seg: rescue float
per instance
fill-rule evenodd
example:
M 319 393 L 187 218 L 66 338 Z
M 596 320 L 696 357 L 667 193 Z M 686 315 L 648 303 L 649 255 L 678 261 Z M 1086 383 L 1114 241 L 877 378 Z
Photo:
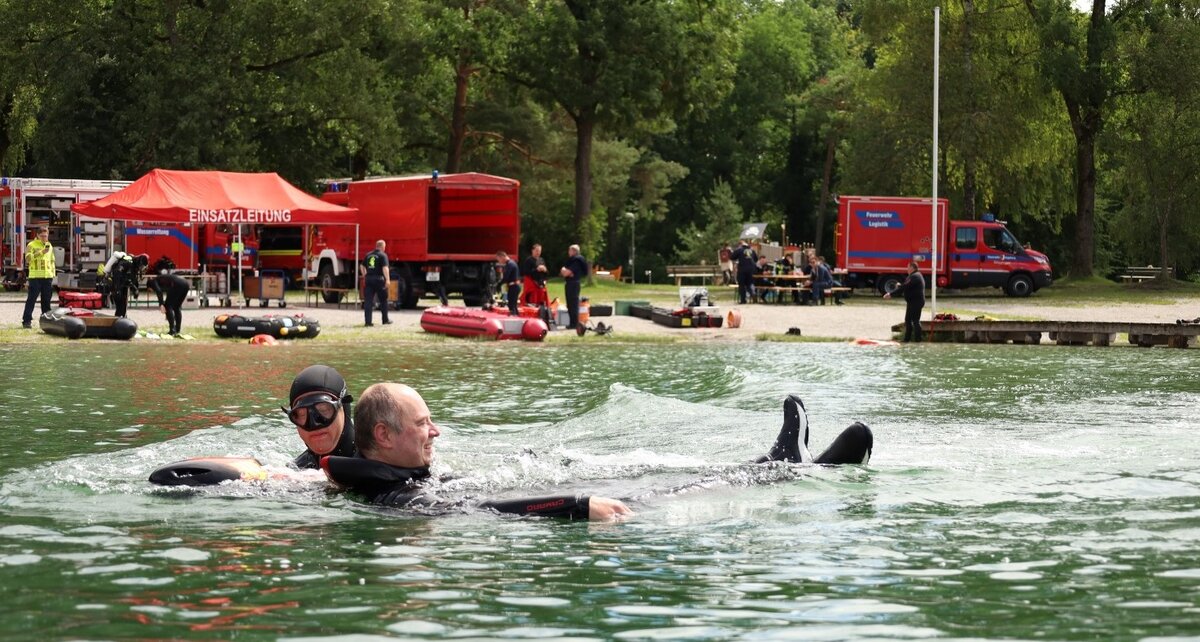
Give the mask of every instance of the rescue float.
M 548 332 L 548 326 L 542 319 L 509 316 L 506 309 L 482 309 L 435 306 L 424 311 L 420 323 L 423 330 L 430 333 L 459 337 L 479 337 L 487 339 L 511 340 L 542 341 Z
M 268 335 L 277 339 L 314 338 L 320 334 L 320 324 L 318 320 L 305 317 L 302 313 L 290 316 L 278 315 L 266 315 L 259 317 L 248 317 L 230 314 L 221 314 L 214 318 L 213 327 L 217 336 L 226 338 L 230 337 L 251 338 L 257 335 Z
M 205 486 L 218 484 L 225 481 L 265 481 L 269 476 L 268 472 L 257 459 L 246 457 L 200 457 L 170 463 L 160 467 L 153 471 L 149 477 L 150 482 L 157 485 L 172 486 Z
M 39 319 L 39 326 L 45 333 L 70 339 L 91 338 L 130 340 L 137 332 L 137 323 L 130 319 L 103 314 L 97 314 L 89 310 L 66 308 L 57 308 L 42 315 Z

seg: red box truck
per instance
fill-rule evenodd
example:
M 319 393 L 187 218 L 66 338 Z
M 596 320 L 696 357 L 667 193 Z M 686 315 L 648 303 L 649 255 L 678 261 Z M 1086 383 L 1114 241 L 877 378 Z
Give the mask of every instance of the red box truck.
M 356 242 L 354 226 L 332 225 L 301 227 L 273 226 L 263 228 L 259 256 L 260 268 L 285 270 L 292 279 L 316 276 L 317 286 L 327 290 L 356 288 L 358 263 L 379 239 L 386 242 L 392 278 L 396 285 L 395 302 L 404 307 L 414 307 L 421 296 L 436 295 L 440 286 L 448 294 L 461 294 L 466 305 L 480 305 L 496 283 L 495 254 L 499 249 L 517 257 L 520 231 L 519 200 L 520 181 L 478 173 L 380 178 L 329 183 L 321 198 L 332 203 L 359 209 L 361 221 Z M 340 292 L 330 291 L 322 295 L 328 303 L 340 300 Z M 303 260 L 307 243 L 309 261 Z
M 1002 287 L 1009 296 L 1026 296 L 1052 283 L 1053 275 L 1049 259 L 1042 253 L 1023 247 L 1003 223 L 986 214 L 982 220 L 949 220 L 947 199 L 938 199 L 936 225 L 933 220 L 932 200 L 927 198 L 864 196 L 843 196 L 838 199 L 839 213 L 835 244 L 838 255 L 838 266 L 847 270 L 848 284 L 857 287 L 874 286 L 881 292 L 891 292 L 904 280 L 909 261 L 916 261 L 922 273 L 929 275 L 932 267 L 933 239 L 937 239 L 937 283 L 938 287 L 961 288 L 983 286 Z

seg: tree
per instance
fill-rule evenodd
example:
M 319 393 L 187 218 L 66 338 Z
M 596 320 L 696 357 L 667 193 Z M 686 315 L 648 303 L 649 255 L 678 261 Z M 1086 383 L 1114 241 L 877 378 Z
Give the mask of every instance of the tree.
M 1111 192 L 1120 202 L 1118 235 L 1132 261 L 1156 263 L 1165 271 L 1169 266 L 1188 271 L 1200 263 L 1193 251 L 1200 239 L 1200 217 L 1194 204 L 1200 199 L 1200 111 L 1200 71 L 1193 65 L 1179 65 L 1178 61 L 1200 58 L 1200 15 L 1166 3 L 1143 12 L 1144 37 L 1126 39 L 1121 46 L 1121 56 L 1130 62 L 1130 80 L 1140 91 L 1119 96 L 1113 104 L 1112 130 L 1104 138 L 1112 151 Z
M 669 114 L 709 100 L 725 80 L 717 64 L 723 52 L 723 3 L 717 0 L 683 3 L 666 3 L 644 0 L 511 0 L 508 11 L 515 21 L 520 49 L 509 54 L 501 71 L 510 80 L 533 90 L 538 97 L 561 108 L 570 117 L 575 130 L 573 226 L 581 233 L 593 205 L 592 147 L 599 127 L 608 127 L 612 133 L 663 130 L 671 125 Z
M 1075 250 L 1070 272 L 1077 277 L 1091 276 L 1094 271 L 1095 245 L 1095 212 L 1097 177 L 1096 144 L 1114 95 L 1120 91 L 1120 66 L 1113 55 L 1117 42 L 1116 26 L 1125 12 L 1140 3 L 1128 1 L 1111 14 L 1106 14 L 1106 0 L 1092 0 L 1090 11 L 1084 21 L 1067 0 L 1023 0 L 1041 41 L 1039 67 L 1062 97 L 1075 141 Z
M 715 260 L 718 250 L 725 244 L 736 238 L 741 230 L 743 222 L 743 211 L 737 202 L 729 185 L 721 180 L 713 185 L 711 193 L 705 198 L 700 207 L 702 225 L 690 224 L 680 230 L 678 238 L 679 242 L 676 251 L 681 261 L 691 264 L 705 263 Z

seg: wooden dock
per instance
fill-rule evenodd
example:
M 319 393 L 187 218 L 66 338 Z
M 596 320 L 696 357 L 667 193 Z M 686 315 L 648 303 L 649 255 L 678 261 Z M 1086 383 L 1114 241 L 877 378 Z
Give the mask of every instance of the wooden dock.
M 1178 348 L 1189 348 L 1200 334 L 1199 324 L 1104 322 L 1020 321 L 992 321 L 958 320 L 954 321 L 922 321 L 922 328 L 927 333 L 931 333 L 934 341 L 966 343 L 992 343 L 1041 344 L 1043 334 L 1047 334 L 1050 341 L 1058 345 L 1080 345 L 1109 346 L 1115 344 L 1119 334 L 1127 334 L 1129 344 L 1145 347 L 1160 345 Z M 903 324 L 892 326 L 893 333 L 903 333 Z

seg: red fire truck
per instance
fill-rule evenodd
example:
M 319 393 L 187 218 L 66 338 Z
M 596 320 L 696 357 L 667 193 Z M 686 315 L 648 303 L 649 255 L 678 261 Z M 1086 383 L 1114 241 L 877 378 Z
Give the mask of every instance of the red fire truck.
M 0 210 L 3 222 L 0 255 L 2 259 L 4 282 L 8 288 L 17 288 L 22 281 L 17 277 L 24 269 L 24 247 L 32 237 L 28 232 L 31 227 L 48 226 L 50 239 L 57 253 L 56 260 L 59 272 L 55 285 L 71 288 L 78 287 L 79 275 L 104 263 L 112 246 L 120 247 L 122 230 L 107 221 L 96 220 L 74 214 L 69 208 L 73 204 L 96 200 L 126 187 L 130 183 L 121 181 L 29 178 L 2 178 L 0 182 Z
M 124 225 L 125 251 L 131 254 L 147 254 L 152 262 L 164 256 L 170 258 L 178 269 L 215 271 L 238 266 L 238 257 L 232 250 L 238 235 L 238 224 L 199 224 L 185 223 L 131 222 Z M 243 224 L 240 231 L 243 248 L 242 266 L 245 271 L 253 268 L 259 244 L 257 228 L 253 225 Z
M 518 180 L 477 173 L 380 178 L 329 183 L 321 199 L 360 210 L 360 229 L 342 225 L 298 227 L 274 226 L 263 228 L 259 258 L 259 268 L 285 270 L 291 280 L 314 276 L 326 302 L 338 302 L 342 296 L 338 289 L 354 289 L 357 281 L 357 262 L 381 240 L 385 240 L 395 289 L 390 297 L 400 306 L 413 308 L 421 296 L 436 296 L 440 287 L 448 294 L 461 294 L 466 305 L 480 305 L 496 280 L 495 253 L 501 249 L 516 257 L 520 228 Z
M 933 223 L 931 198 L 863 196 L 841 196 L 839 200 L 839 216 L 835 242 L 839 267 L 846 269 L 849 284 L 857 287 L 873 285 L 881 292 L 891 292 L 903 282 L 909 261 L 916 261 L 922 272 L 929 275 L 932 266 L 933 238 L 937 239 L 938 258 L 936 279 L 938 287 L 961 288 L 983 286 L 1002 287 L 1009 296 L 1026 296 L 1052 283 L 1053 275 L 1049 259 L 1042 253 L 1023 247 L 1003 223 L 985 214 L 982 220 L 948 220 L 948 200 L 938 198 L 936 227 Z

